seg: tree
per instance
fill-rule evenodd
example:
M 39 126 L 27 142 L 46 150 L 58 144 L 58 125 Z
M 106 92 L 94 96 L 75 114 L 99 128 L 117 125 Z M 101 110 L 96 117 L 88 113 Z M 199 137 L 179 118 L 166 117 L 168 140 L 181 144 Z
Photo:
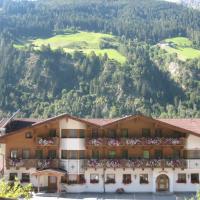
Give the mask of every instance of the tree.
M 32 185 L 30 184 L 23 186 L 21 185 L 19 180 L 17 179 L 15 179 L 14 184 L 12 184 L 8 182 L 6 182 L 3 178 L 0 182 L 0 197 L 7 198 L 17 198 L 17 199 L 21 197 L 25 198 L 27 200 L 31 198 Z

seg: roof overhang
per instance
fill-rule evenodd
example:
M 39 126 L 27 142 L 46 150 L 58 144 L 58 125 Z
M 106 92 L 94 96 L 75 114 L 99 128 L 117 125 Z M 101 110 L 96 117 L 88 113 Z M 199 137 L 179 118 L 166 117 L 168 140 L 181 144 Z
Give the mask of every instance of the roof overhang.
M 64 176 L 68 173 L 66 171 L 58 169 L 46 169 L 42 170 L 37 170 L 36 172 L 32 173 L 32 175 L 37 176 Z

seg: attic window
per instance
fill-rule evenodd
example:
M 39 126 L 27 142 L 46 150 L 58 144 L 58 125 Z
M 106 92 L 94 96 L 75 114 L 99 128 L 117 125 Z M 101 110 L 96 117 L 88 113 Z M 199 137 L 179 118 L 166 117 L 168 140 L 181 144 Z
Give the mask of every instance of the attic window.
M 26 132 L 25 134 L 25 138 L 29 139 L 32 138 L 32 132 Z

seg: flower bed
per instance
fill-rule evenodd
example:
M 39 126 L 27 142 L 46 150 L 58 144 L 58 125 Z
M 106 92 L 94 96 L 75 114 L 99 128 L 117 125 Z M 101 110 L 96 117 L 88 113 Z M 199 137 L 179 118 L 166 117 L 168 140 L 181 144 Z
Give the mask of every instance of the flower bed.
M 54 138 L 44 138 L 40 137 L 39 139 L 38 137 L 38 144 L 41 145 L 45 145 L 43 146 L 47 145 L 51 145 L 55 144 Z
M 91 145 L 98 146 L 103 145 L 103 139 L 102 138 L 98 138 L 96 139 L 90 139 L 87 141 L 87 145 Z
M 130 138 L 126 139 L 125 144 L 128 145 L 178 145 L 182 144 L 182 140 L 178 138 L 158 138 L 160 137 L 152 138 L 146 138 L 142 137 L 144 138 Z
M 120 160 L 107 160 L 106 163 L 106 167 L 111 168 L 117 168 L 121 167 L 121 165 Z
M 91 184 L 95 184 L 99 183 L 99 180 L 93 179 L 91 179 L 90 182 Z
M 106 180 L 105 184 L 115 184 L 116 183 L 115 179 L 110 179 Z
M 103 160 L 91 159 L 92 160 L 88 160 L 87 165 L 87 166 L 91 168 L 96 168 L 94 169 L 98 168 L 102 168 L 103 166 Z
M 50 161 L 48 160 L 38 160 L 37 165 L 38 168 L 41 169 L 45 169 L 49 167 L 50 165 Z
M 24 164 L 23 160 L 18 158 L 13 158 L 9 159 L 9 165 L 15 167 L 22 167 Z
M 118 146 L 122 145 L 121 141 L 117 139 L 107 139 L 107 145 L 110 146 Z

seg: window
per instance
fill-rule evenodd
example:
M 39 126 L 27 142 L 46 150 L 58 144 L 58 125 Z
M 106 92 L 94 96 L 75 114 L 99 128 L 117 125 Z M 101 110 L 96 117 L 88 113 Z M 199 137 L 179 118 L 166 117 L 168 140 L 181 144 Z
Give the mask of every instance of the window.
M 95 184 L 95 183 L 99 183 L 99 174 L 90 174 L 90 183 Z
M 17 173 L 10 173 L 9 175 L 9 179 L 10 181 L 14 181 L 15 179 L 16 176 L 17 178 Z
M 122 158 L 124 159 L 128 159 L 128 150 L 123 150 L 122 153 Z
M 68 138 L 77 138 L 77 130 L 75 129 L 69 129 L 68 132 Z
M 86 183 L 85 177 L 84 174 L 80 174 L 79 177 L 78 181 L 79 179 L 79 184 L 83 184 Z
M 56 159 L 56 150 L 49 150 L 48 153 L 48 158 L 51 159 Z
M 25 138 L 29 139 L 32 138 L 32 132 L 26 132 L 25 134 Z
M 106 184 L 108 184 L 113 183 L 114 185 L 115 181 L 115 174 L 107 174 L 106 177 Z
M 35 151 L 35 155 L 36 159 L 42 159 L 43 157 L 43 150 L 39 150 L 39 149 Z
M 178 178 L 177 183 L 186 183 L 186 174 L 184 173 L 180 173 L 179 175 L 178 173 Z
M 179 159 L 180 157 L 180 150 L 174 149 L 173 154 L 173 158 L 175 159 Z
M 148 180 L 148 174 L 140 174 L 140 184 L 148 184 L 149 183 Z
M 163 151 L 161 150 L 155 150 L 155 158 L 158 159 L 162 159 L 163 157 Z
M 162 129 L 155 129 L 155 137 L 162 137 Z
M 198 150 L 188 150 L 184 151 L 184 158 L 187 159 L 199 159 L 200 157 L 200 151 Z
M 30 150 L 26 149 L 23 149 L 22 152 L 22 158 L 25 159 L 29 159 L 30 157 Z
M 92 150 L 92 158 L 95 159 L 99 159 L 100 157 L 100 152 L 97 150 Z
M 108 137 L 111 138 L 116 138 L 116 130 L 114 129 L 110 129 L 108 132 Z
M 142 131 L 142 137 L 150 137 L 151 133 L 150 134 L 150 129 L 146 128 L 143 128 Z
M 11 150 L 10 155 L 11 158 L 14 159 L 18 157 L 18 151 L 16 150 Z
M 85 152 L 82 150 L 80 150 L 79 153 L 79 159 L 85 159 Z
M 56 129 L 50 129 L 49 134 L 50 137 L 56 137 Z
M 72 151 L 68 151 L 68 159 L 78 159 L 78 152 L 74 150 L 70 150 Z
M 108 154 L 109 159 L 114 159 L 116 156 L 116 152 L 114 151 L 109 151 Z
M 130 184 L 131 182 L 131 174 L 123 174 L 123 183 L 126 184 Z
M 124 138 L 128 138 L 128 129 L 122 129 L 121 132 L 121 136 Z
M 80 139 L 81 138 L 85 138 L 85 130 L 84 129 L 80 129 L 79 134 Z
M 198 183 L 199 183 L 199 174 L 197 173 L 192 173 L 191 176 L 191 183 L 195 183 L 193 184 Z
M 144 151 L 143 152 L 143 158 L 145 159 L 149 159 L 149 152 L 150 151 L 146 150 Z
M 174 131 L 173 136 L 173 137 L 178 138 L 182 136 L 181 132 L 177 131 Z
M 61 138 L 67 138 L 68 133 L 67 129 L 62 129 L 61 132 Z
M 63 176 L 61 178 L 61 183 L 67 183 L 68 177 L 67 179 L 67 175 Z
M 62 150 L 61 153 L 61 159 L 67 159 L 67 150 Z
M 27 173 L 22 173 L 22 180 L 20 181 L 25 182 L 30 182 L 30 175 Z
M 94 139 L 98 138 L 98 129 L 92 129 L 92 138 Z

